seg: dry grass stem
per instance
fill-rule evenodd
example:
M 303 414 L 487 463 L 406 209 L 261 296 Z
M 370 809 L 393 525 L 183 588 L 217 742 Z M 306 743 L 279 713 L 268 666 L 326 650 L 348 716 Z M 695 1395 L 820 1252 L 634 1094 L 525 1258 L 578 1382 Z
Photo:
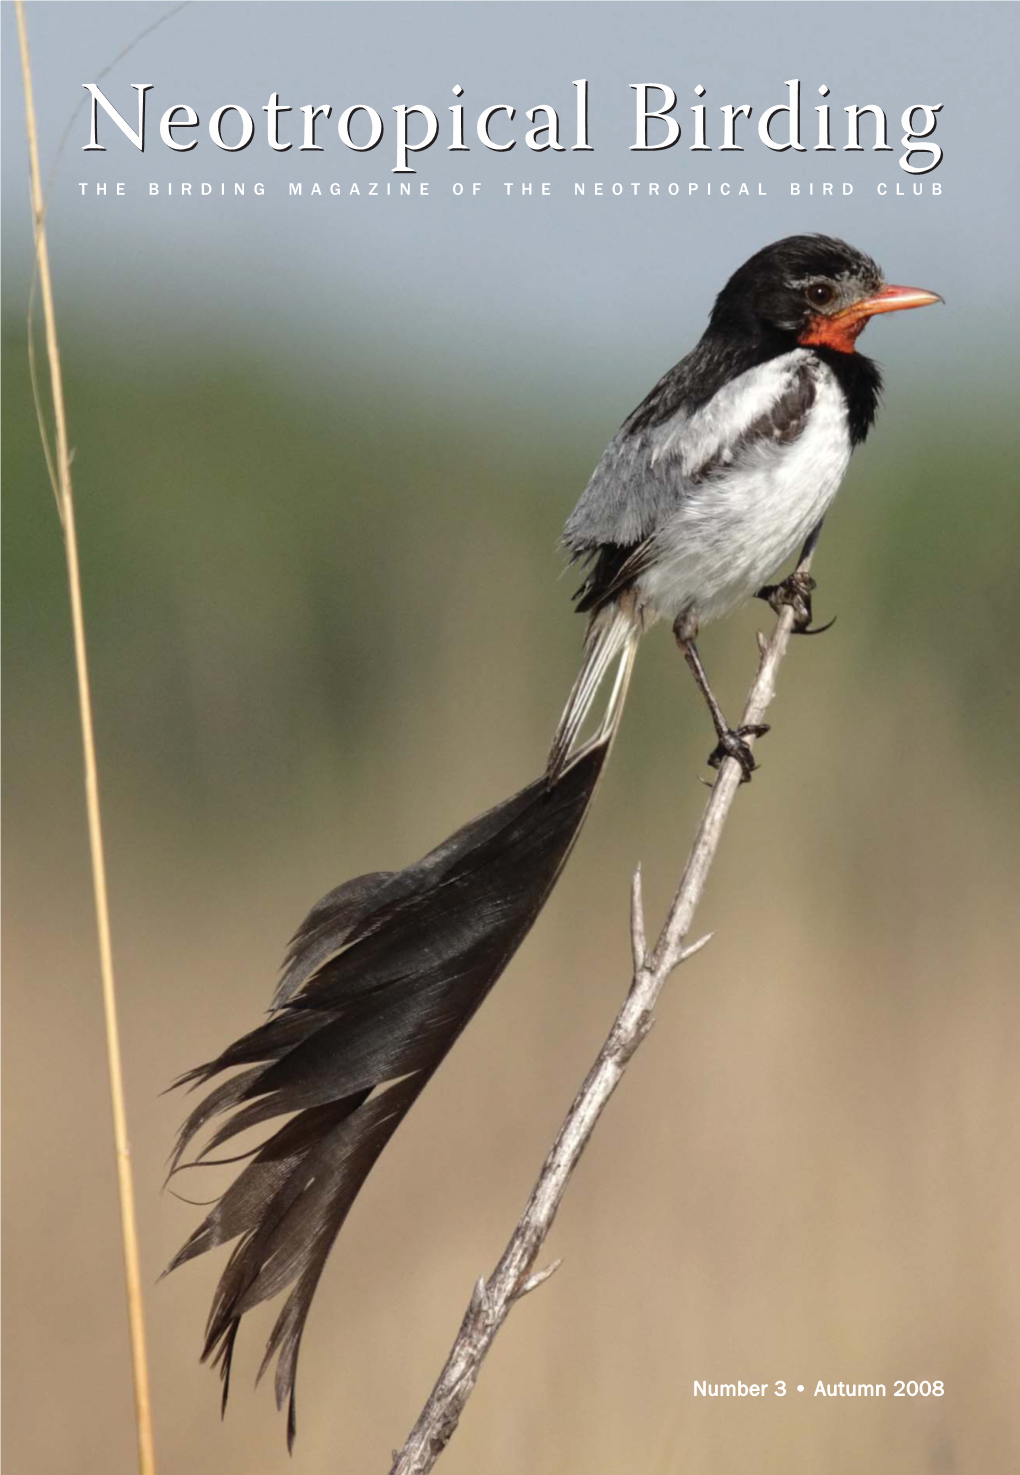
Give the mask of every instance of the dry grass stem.
M 55 449 L 50 448 L 42 409 L 38 407 L 45 455 L 63 525 L 82 736 L 88 830 L 106 1034 L 134 1382 L 139 1465 L 142 1475 L 155 1475 L 155 1462 L 136 1217 L 128 1137 L 112 954 L 107 886 L 71 474 L 71 460 L 47 242 L 30 59 L 23 3 L 17 0 L 16 7 L 25 98 L 36 264 L 43 310 L 55 432 Z

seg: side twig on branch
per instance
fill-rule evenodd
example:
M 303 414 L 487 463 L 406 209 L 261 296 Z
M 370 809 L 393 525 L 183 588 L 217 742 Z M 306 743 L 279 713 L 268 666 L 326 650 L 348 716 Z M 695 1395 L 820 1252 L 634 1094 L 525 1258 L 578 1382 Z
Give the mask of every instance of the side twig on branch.
M 640 866 L 634 873 L 631 900 L 632 979 L 624 1002 L 607 1037 L 568 1112 L 517 1225 L 493 1273 L 477 1281 L 453 1347 L 427 1401 L 403 1447 L 395 1452 L 389 1475 L 422 1475 L 431 1470 L 457 1427 L 484 1360 L 502 1324 L 517 1301 L 548 1279 L 560 1262 L 535 1273 L 534 1264 L 549 1233 L 572 1174 L 629 1061 L 652 1025 L 654 1007 L 671 972 L 709 942 L 711 933 L 690 945 L 686 941 L 742 777 L 740 764 L 728 757 L 720 768 L 666 920 L 650 952 L 646 941 Z M 759 667 L 746 702 L 741 724 L 760 724 L 774 697 L 776 675 L 787 650 L 794 623 L 794 611 L 783 608 L 770 641 L 759 635 Z M 808 572 L 816 540 L 811 540 L 797 570 Z

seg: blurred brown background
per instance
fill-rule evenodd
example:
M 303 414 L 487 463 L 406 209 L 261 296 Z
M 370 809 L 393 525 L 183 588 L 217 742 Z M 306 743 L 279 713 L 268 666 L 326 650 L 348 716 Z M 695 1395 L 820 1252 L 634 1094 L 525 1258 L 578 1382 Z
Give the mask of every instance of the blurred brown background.
M 498 1344 L 443 1468 L 456 1472 L 1006 1471 L 1015 1465 L 1017 1134 L 1016 518 L 1001 404 L 974 396 L 961 428 L 947 425 L 938 385 L 903 382 L 835 509 L 819 556 L 819 615 L 840 615 L 832 633 L 791 650 L 756 782 L 741 794 L 698 925 L 717 938 L 675 981 L 575 1180 L 548 1251 L 566 1262 L 554 1281 L 517 1310 Z M 219 1424 L 216 1380 L 195 1361 L 216 1267 L 202 1261 L 158 1286 L 155 1278 L 199 1212 L 158 1191 L 182 1100 L 158 1094 L 174 1075 L 252 1025 L 267 1002 L 284 940 L 312 900 L 349 873 L 404 863 L 535 773 L 578 652 L 554 541 L 561 521 L 623 405 L 580 401 L 568 413 L 528 391 L 440 403 L 415 376 L 375 378 L 364 354 L 345 348 L 328 391 L 293 359 L 274 381 L 249 340 L 191 367 L 168 349 L 126 374 L 123 357 L 98 351 L 71 319 L 65 337 L 159 1440 L 163 1469 L 247 1475 L 286 1467 L 270 1390 L 247 1387 L 269 1319 L 244 1328 L 232 1406 Z M 621 740 L 590 825 L 545 917 L 370 1179 L 329 1264 L 302 1355 L 296 1470 L 382 1470 L 432 1384 L 475 1277 L 495 1261 L 563 1111 L 617 1008 L 628 974 L 627 891 L 633 862 L 643 859 L 651 920 L 665 907 L 702 804 L 708 726 L 665 632 L 644 647 Z M 131 1469 L 132 1433 L 116 1210 L 61 553 L 28 398 L 21 323 L 5 326 L 7 539 L 6 1396 L 11 1470 L 96 1472 Z M 732 712 L 752 675 L 760 605 L 711 630 L 704 650 Z M 788 1381 L 786 1400 L 693 1401 L 693 1380 Z M 870 1407 L 811 1399 L 814 1381 L 886 1382 L 890 1397 Z M 895 1378 L 945 1381 L 943 1399 L 892 1399 Z M 211 1179 L 199 1176 L 182 1191 L 208 1199 Z

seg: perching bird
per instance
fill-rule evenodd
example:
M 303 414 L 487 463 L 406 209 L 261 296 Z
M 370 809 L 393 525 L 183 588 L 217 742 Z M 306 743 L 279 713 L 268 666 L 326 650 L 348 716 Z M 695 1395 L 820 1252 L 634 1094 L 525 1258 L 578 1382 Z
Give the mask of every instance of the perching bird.
M 756 764 L 746 738 L 766 731 L 729 728 L 710 689 L 694 642 L 700 627 L 754 594 L 795 608 L 797 629 L 810 629 L 812 580 L 796 573 L 775 586 L 764 580 L 818 531 L 854 449 L 866 436 L 877 412 L 879 369 L 854 348 L 871 315 L 940 301 L 931 291 L 886 285 L 875 262 L 838 239 L 795 235 L 760 250 L 733 275 L 717 298 L 707 329 L 694 350 L 664 376 L 611 440 L 565 528 L 568 554 L 589 566 L 576 606 L 590 616 L 583 663 L 554 738 L 545 774 L 402 871 L 366 874 L 337 888 L 315 906 L 292 940 L 268 1021 L 180 1080 L 197 1086 L 239 1067 L 205 1096 L 183 1124 L 171 1162 L 176 1172 L 197 1133 L 224 1114 L 197 1162 L 248 1127 L 290 1116 L 259 1149 L 175 1257 L 170 1269 L 217 1245 L 237 1240 L 213 1298 L 203 1356 L 220 1366 L 225 1404 L 236 1335 L 244 1313 L 284 1290 L 290 1291 L 270 1337 L 261 1369 L 277 1355 L 276 1397 L 288 1406 L 288 1444 L 295 1438 L 294 1386 L 301 1336 L 323 1265 L 356 1195 L 390 1137 L 537 919 L 577 837 L 618 724 L 640 634 L 656 620 L 666 618 L 708 704 L 717 736 L 712 765 L 734 758 L 748 780 Z M 615 661 L 611 695 L 595 735 L 578 747 L 584 719 Z

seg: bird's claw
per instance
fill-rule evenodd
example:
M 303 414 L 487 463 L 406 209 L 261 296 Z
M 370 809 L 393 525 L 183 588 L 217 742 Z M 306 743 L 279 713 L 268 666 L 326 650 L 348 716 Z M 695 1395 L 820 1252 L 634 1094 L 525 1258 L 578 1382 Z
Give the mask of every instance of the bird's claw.
M 753 772 L 758 766 L 746 738 L 763 736 L 770 731 L 769 724 L 747 724 L 735 729 L 728 729 L 725 733 L 720 735 L 719 743 L 707 759 L 710 766 L 718 770 L 728 756 L 737 761 L 742 770 L 741 783 L 749 782 Z
M 823 633 L 835 623 L 835 617 L 823 626 L 811 628 L 812 614 L 812 594 L 817 586 L 814 578 L 805 572 L 795 571 L 778 584 L 762 586 L 755 597 L 765 600 L 777 615 L 786 607 L 792 608 L 794 615 L 793 633 L 807 635 Z

